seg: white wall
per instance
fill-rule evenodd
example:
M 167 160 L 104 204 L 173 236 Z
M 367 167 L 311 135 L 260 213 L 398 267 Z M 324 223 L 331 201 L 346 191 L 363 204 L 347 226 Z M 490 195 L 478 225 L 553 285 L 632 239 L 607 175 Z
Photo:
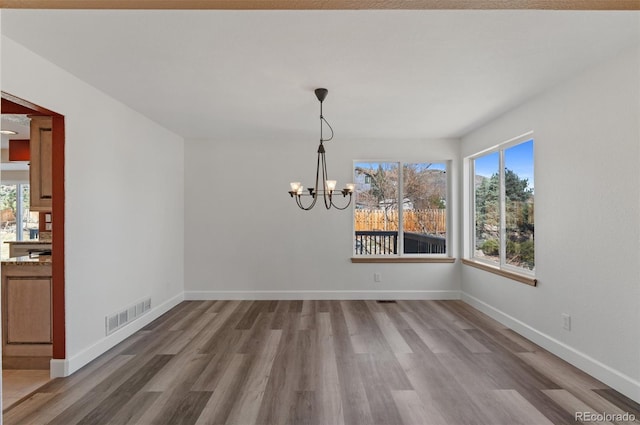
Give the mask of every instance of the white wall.
M 464 157 L 530 130 L 534 131 L 536 226 L 536 274 L 539 283 L 535 288 L 466 266 L 462 270 L 463 299 L 489 313 L 634 399 L 640 401 L 640 105 L 640 52 L 637 48 L 624 52 L 538 97 L 463 138 L 461 149 Z M 572 316 L 571 332 L 562 329 L 561 312 Z
M 66 140 L 65 271 L 67 362 L 53 364 L 57 374 L 72 372 L 181 299 L 183 291 L 184 204 L 183 189 L 183 139 L 179 137 L 7 38 L 2 37 L 2 90 L 65 115 Z M 147 296 L 151 296 L 153 311 L 144 318 L 105 339 L 105 316 L 126 307 Z
M 287 193 L 290 181 L 299 180 L 306 186 L 311 186 L 315 178 L 317 135 L 313 134 L 307 138 L 273 144 L 259 140 L 240 143 L 191 140 L 185 143 L 185 281 L 187 298 L 325 298 L 458 298 L 460 286 L 458 264 L 352 264 L 353 211 L 326 210 L 319 204 L 310 212 L 301 211 Z M 455 160 L 452 175 L 457 176 L 459 140 L 403 141 L 345 140 L 337 137 L 326 144 L 329 175 L 341 185 L 352 180 L 353 161 L 370 159 Z M 373 283 L 374 271 L 382 274 L 382 283 Z M 453 202 L 459 198 L 455 189 L 459 182 L 454 178 Z M 454 233 L 452 252 L 457 253 L 457 234 Z

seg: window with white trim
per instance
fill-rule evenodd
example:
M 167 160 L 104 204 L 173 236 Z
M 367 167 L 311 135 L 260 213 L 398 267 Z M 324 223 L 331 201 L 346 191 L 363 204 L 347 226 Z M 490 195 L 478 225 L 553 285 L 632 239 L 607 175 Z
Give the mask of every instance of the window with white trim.
M 355 161 L 354 166 L 355 197 L 354 220 L 354 251 L 356 256 L 395 256 L 435 255 L 446 256 L 448 252 L 447 241 L 447 216 L 448 183 L 447 176 L 448 162 Z
M 534 241 L 534 142 L 530 135 L 506 143 L 488 151 L 483 152 L 470 158 L 470 166 L 473 189 L 471 193 L 470 211 L 472 236 L 470 258 L 507 270 L 532 274 L 535 268 Z

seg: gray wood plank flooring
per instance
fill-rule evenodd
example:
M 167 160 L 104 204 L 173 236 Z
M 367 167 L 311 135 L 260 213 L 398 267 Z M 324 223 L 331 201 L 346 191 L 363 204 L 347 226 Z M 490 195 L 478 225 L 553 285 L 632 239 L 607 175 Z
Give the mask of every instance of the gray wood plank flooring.
M 3 412 L 4 424 L 115 425 L 133 424 L 148 425 L 359 425 L 458 425 L 575 424 L 575 411 L 618 414 L 628 412 L 637 418 L 632 422 L 615 422 L 640 424 L 640 405 L 563 361 L 461 301 L 400 301 L 391 304 L 372 301 L 304 301 L 185 301 L 70 377 L 55 379 Z

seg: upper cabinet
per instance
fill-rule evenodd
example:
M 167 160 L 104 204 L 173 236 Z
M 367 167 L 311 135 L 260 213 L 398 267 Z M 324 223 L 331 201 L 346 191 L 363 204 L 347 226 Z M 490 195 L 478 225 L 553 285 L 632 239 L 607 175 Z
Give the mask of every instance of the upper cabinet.
M 48 116 L 31 116 L 30 139 L 30 211 L 51 211 L 52 207 L 52 118 Z

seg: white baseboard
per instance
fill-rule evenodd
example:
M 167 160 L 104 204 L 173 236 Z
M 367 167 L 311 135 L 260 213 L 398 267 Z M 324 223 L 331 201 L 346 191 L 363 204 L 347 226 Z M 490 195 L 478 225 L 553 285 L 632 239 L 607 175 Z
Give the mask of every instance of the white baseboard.
M 50 363 L 50 375 L 52 378 L 68 376 L 87 364 L 150 323 L 177 305 L 184 300 L 184 292 L 179 294 L 168 300 L 160 305 L 153 308 L 139 318 L 129 324 L 109 335 L 72 357 L 67 359 L 52 359 Z
M 64 359 L 51 359 L 50 362 L 50 378 L 54 378 L 63 377 L 70 375 L 69 370 L 69 364 L 68 360 Z
M 368 291 L 185 291 L 185 300 L 306 300 L 310 299 L 317 300 L 363 300 L 380 299 L 389 300 L 394 299 L 399 300 L 403 299 L 426 300 L 456 300 L 460 299 L 460 291 L 455 290 L 395 291 L 372 290 Z
M 552 353 L 635 401 L 640 403 L 640 382 L 639 382 L 562 342 L 497 309 L 481 300 L 470 295 L 465 292 L 461 292 L 461 299 L 465 302 L 542 347 Z

